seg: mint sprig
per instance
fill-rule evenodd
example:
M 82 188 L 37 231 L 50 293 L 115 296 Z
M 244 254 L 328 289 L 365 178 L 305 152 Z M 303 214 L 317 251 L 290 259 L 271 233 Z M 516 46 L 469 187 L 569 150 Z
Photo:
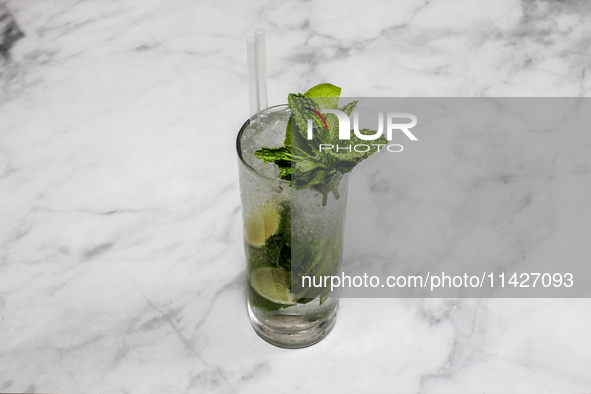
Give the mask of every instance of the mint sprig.
M 331 84 L 325 83 L 314 87 L 303 94 L 289 94 L 288 102 L 291 112 L 291 116 L 287 126 L 284 146 L 276 148 L 263 147 L 253 154 L 266 163 L 273 162 L 279 167 L 280 171 L 279 177 L 285 180 L 291 180 L 290 185 L 297 190 L 309 188 L 323 194 L 323 205 L 326 205 L 328 195 L 332 192 L 335 198 L 339 198 L 338 187 L 343 174 L 350 172 L 356 165 L 374 153 L 377 149 L 371 149 L 366 152 L 358 152 L 353 149 L 338 152 L 334 149 L 319 151 L 320 144 L 329 144 L 335 146 L 366 144 L 366 141 L 362 140 L 352 133 L 350 139 L 345 141 L 339 140 L 338 119 L 335 114 L 323 114 L 326 125 L 316 116 L 312 115 L 314 111 L 320 113 L 322 109 L 339 109 L 348 115 L 352 113 L 358 102 L 354 101 L 349 103 L 342 107 L 338 107 L 341 89 Z M 307 139 L 307 119 L 314 119 L 312 140 Z M 387 140 L 383 135 L 372 142 L 372 146 L 379 144 L 387 144 Z M 360 133 L 370 135 L 376 132 L 364 128 Z

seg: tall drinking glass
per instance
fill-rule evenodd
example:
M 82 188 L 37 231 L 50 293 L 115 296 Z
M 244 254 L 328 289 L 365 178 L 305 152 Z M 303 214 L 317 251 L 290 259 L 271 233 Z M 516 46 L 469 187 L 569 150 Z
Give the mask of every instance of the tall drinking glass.
M 264 163 L 252 154 L 262 147 L 283 147 L 290 111 L 287 104 L 268 108 L 267 114 L 260 123 L 251 119 L 244 124 L 238 133 L 237 146 L 241 198 L 243 215 L 245 256 L 247 261 L 248 310 L 251 323 L 257 334 L 270 343 L 284 348 L 299 348 L 312 345 L 323 339 L 332 329 L 336 321 L 338 298 L 330 290 L 330 282 L 322 281 L 325 277 L 338 274 L 342 256 L 348 180 L 348 176 L 335 173 L 330 179 L 337 187 L 329 194 L 324 194 L 309 188 L 297 190 L 290 186 L 290 181 L 279 178 L 279 171 L 274 163 Z

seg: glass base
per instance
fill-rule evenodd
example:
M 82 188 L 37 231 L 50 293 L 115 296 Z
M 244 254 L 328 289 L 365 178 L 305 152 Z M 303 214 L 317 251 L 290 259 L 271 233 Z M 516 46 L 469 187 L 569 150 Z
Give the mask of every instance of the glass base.
M 332 330 L 336 322 L 338 306 L 338 300 L 335 304 L 331 311 L 320 319 L 306 319 L 304 315 L 282 315 L 274 314 L 267 319 L 267 325 L 263 321 L 264 317 L 258 318 L 257 315 L 249 302 L 247 305 L 250 321 L 253 328 L 258 335 L 270 344 L 283 348 L 294 349 L 307 347 L 316 344 L 327 336 Z

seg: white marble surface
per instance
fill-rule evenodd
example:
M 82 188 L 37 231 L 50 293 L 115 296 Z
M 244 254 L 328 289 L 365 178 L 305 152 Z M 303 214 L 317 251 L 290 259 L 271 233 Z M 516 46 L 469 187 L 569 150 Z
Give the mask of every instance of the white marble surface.
M 591 301 L 584 299 L 414 299 L 342 300 L 338 324 L 329 338 L 311 348 L 293 351 L 278 349 L 259 339 L 249 326 L 245 308 L 243 251 L 234 138 L 248 111 L 244 40 L 259 26 L 268 30 L 269 102 L 284 103 L 286 94 L 326 80 L 343 87 L 347 96 L 591 96 L 591 11 L 587 1 L 336 1 L 105 1 L 57 0 L 52 2 L 10 0 L 6 1 L 26 36 L 14 44 L 10 59 L 0 62 L 0 392 L 77 393 L 277 392 L 474 393 L 591 393 Z M 588 138 L 568 147 L 583 159 L 590 145 Z M 589 171 L 588 160 L 578 170 Z

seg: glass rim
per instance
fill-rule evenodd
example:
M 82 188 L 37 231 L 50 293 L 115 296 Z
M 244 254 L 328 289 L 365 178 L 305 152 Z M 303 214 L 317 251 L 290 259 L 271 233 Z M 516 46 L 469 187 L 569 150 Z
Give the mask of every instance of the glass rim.
M 236 149 L 239 160 L 239 162 L 243 165 L 252 173 L 260 178 L 271 181 L 277 182 L 281 184 L 289 184 L 291 180 L 285 180 L 277 177 L 273 178 L 270 178 L 257 172 L 256 170 L 247 163 L 245 161 L 242 155 L 241 145 L 240 141 L 243 134 L 254 118 L 254 115 L 244 123 L 240 129 L 237 135 L 236 144 Z M 289 106 L 286 104 L 281 104 L 272 106 L 267 109 L 269 111 L 273 110 L 277 110 L 285 108 L 289 109 Z

